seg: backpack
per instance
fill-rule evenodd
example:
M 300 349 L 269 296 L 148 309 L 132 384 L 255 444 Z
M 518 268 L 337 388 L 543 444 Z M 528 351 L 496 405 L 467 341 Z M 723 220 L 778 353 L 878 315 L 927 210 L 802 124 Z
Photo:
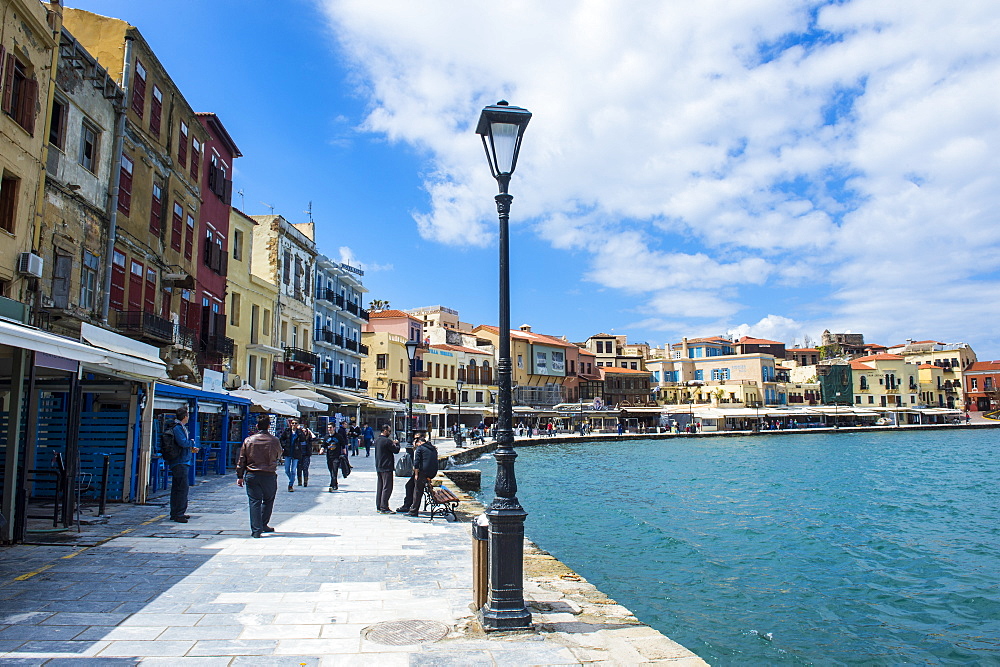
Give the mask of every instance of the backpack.
M 159 449 L 163 459 L 169 461 L 178 459 L 183 453 L 182 448 L 177 445 L 175 435 L 173 431 L 173 427 L 163 431 L 160 438 Z

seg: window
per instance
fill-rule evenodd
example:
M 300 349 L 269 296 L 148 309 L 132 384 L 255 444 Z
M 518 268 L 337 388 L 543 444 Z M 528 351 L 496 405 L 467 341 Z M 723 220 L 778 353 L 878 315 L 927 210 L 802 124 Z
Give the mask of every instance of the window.
M 150 111 L 149 128 L 150 132 L 153 136 L 158 138 L 161 130 L 162 102 L 162 91 L 155 85 L 152 86 L 152 98 Z
M 711 379 L 719 381 L 726 380 L 730 379 L 730 368 L 717 368 L 711 370 Z
M 868 389 L 868 385 L 867 378 L 866 376 L 861 376 L 860 379 L 860 389 L 862 390 L 866 390 Z
M 65 309 L 69 307 L 69 297 L 70 275 L 72 268 L 72 259 L 70 255 L 62 252 L 57 248 L 54 254 L 54 260 L 52 276 L 51 292 L 51 296 L 54 308 L 61 309 Z
M 699 370 L 695 370 L 695 380 L 704 380 L 704 370 L 702 369 L 697 369 Z
M 132 260 L 130 264 L 129 289 L 128 298 L 128 311 L 142 311 L 144 266 L 142 263 Z
M 868 398 L 868 403 L 870 404 L 874 404 L 874 397 L 873 395 L 869 395 Z
M 125 272 L 126 258 L 123 252 L 115 250 L 113 254 L 112 263 L 112 277 L 110 293 L 110 307 L 117 310 L 122 310 L 124 306 L 125 288 Z
M 232 252 L 234 261 L 242 261 L 243 253 L 243 241 L 244 235 L 242 230 L 234 230 L 233 245 Z
M 177 150 L 178 166 L 181 170 L 185 167 L 187 158 L 188 138 L 188 125 L 181 120 L 180 125 Z
M 285 249 L 283 257 L 283 281 L 287 286 L 290 282 L 291 270 L 291 254 L 290 250 Z
M 67 115 L 68 106 L 65 100 L 56 96 L 53 100 L 49 138 L 49 143 L 63 151 L 65 146 L 65 142 Z
M 270 336 L 271 320 L 271 314 L 270 310 L 265 308 L 263 311 L 262 325 L 262 329 L 265 336 Z
M 143 118 L 144 112 L 146 81 L 146 77 L 147 73 L 145 68 L 137 58 L 135 64 L 135 69 L 132 84 L 132 95 L 131 106 L 132 110 L 140 119 Z
M 143 303 L 143 311 L 151 314 L 155 312 L 155 302 L 157 278 L 157 273 L 155 269 L 147 266 L 144 298 Z
M 8 172 L 4 171 L 0 185 L 0 228 L 8 232 L 13 234 L 15 230 L 17 202 L 20 180 Z
M 535 368 L 536 372 L 541 373 L 546 372 L 547 368 L 547 356 L 545 352 L 535 352 Z
M 475 402 L 478 403 L 483 403 L 483 399 L 484 395 L 482 391 L 476 391 L 475 396 Z
M 171 247 L 173 250 L 180 251 L 181 249 L 183 229 L 183 209 L 180 203 L 175 202 L 173 208 L 172 216 Z
M 639 362 L 630 362 L 630 368 L 633 370 L 638 370 L 637 367 L 637 363 Z
M 187 214 L 187 229 L 185 239 L 184 255 L 185 259 L 190 260 L 193 255 L 193 250 L 195 230 L 195 219 L 191 214 Z
M 91 172 L 96 173 L 97 169 L 97 152 L 98 142 L 100 134 L 96 127 L 85 119 L 82 124 L 79 163 Z
M 84 249 L 81 274 L 80 306 L 86 310 L 93 310 L 95 307 L 95 299 L 97 280 L 97 276 L 99 269 L 99 258 Z
M 250 339 L 250 344 L 259 344 L 259 333 L 260 307 L 256 304 L 252 304 L 251 308 Z
M 123 154 L 121 157 L 121 164 L 119 180 L 118 210 L 128 216 L 130 212 L 133 166 L 132 160 Z
M 4 69 L 2 99 L 2 111 L 10 116 L 13 120 L 30 134 L 33 134 L 38 93 L 38 81 L 28 78 L 28 68 L 12 53 L 8 53 Z
M 193 138 L 192 141 L 190 172 L 192 179 L 197 183 L 199 176 L 199 169 L 200 165 L 202 145 L 197 138 Z
M 376 354 L 376 370 L 383 370 L 387 368 L 388 354 Z
M 152 185 L 152 189 L 149 232 L 152 236 L 159 237 L 161 229 L 161 223 L 163 210 L 162 189 L 158 183 L 154 182 Z
M 993 377 L 984 377 L 984 390 L 989 391 L 993 390 L 994 386 Z
M 524 368 L 523 357 L 522 355 L 517 355 L 517 367 L 518 369 L 522 369 Z
M 240 294 L 234 291 L 231 295 L 230 316 L 230 324 L 233 326 L 240 326 Z

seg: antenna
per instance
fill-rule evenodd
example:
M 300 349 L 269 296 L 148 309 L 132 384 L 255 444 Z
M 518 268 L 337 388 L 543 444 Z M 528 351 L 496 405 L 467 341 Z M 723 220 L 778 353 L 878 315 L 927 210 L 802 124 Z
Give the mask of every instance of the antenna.
M 303 213 L 307 213 L 309 216 L 309 222 L 313 224 L 313 217 L 312 213 L 313 205 L 312 201 L 309 201 L 307 210 L 303 211 Z
M 273 215 L 274 208 L 275 207 L 265 202 L 261 201 L 259 203 L 266 207 L 270 209 L 271 214 Z
M 241 211 L 245 211 L 245 198 L 244 194 L 245 194 L 243 189 L 241 189 L 237 191 L 237 193 L 241 198 Z

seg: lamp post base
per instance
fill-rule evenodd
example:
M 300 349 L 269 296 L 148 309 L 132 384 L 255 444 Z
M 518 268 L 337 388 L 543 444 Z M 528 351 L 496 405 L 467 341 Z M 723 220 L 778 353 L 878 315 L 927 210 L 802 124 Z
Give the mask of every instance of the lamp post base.
M 486 631 L 515 630 L 528 630 L 532 628 L 531 615 L 525 604 L 523 596 L 523 568 L 524 524 L 527 514 L 520 506 L 516 499 L 505 499 L 497 498 L 486 514 L 489 524 L 489 551 L 490 583 L 487 604 L 480 612 L 481 623 Z

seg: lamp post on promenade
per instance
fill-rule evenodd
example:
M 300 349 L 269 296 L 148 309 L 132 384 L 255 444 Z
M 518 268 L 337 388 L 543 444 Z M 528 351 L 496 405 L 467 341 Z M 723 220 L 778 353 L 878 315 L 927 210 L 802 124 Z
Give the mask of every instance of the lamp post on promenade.
M 497 420 L 497 390 L 489 390 L 490 392 L 493 410 L 493 422 L 491 426 L 491 430 L 495 435 L 497 426 L 496 422 Z
M 457 427 L 455 437 L 456 444 L 459 448 L 463 446 L 463 437 L 461 420 L 462 398 L 462 392 L 465 382 L 460 379 L 456 383 L 458 398 L 458 402 Z
M 408 399 L 407 418 L 405 433 L 405 442 L 407 447 L 412 445 L 413 388 L 413 376 L 416 350 L 419 344 L 418 341 L 408 340 L 405 344 L 407 356 L 409 361 L 408 370 L 408 386 L 407 395 Z
M 495 196 L 499 219 L 499 314 L 498 394 L 497 449 L 494 455 L 497 462 L 495 496 L 486 513 L 489 523 L 489 592 L 486 606 L 480 612 L 483 626 L 488 630 L 527 629 L 531 627 L 531 615 L 525 605 L 523 591 L 523 546 L 525 513 L 516 496 L 515 460 L 512 406 L 512 370 L 510 345 L 509 232 L 509 214 L 512 197 L 508 192 L 509 181 L 515 168 L 523 134 L 531 117 L 530 112 L 502 101 L 483 109 L 476 130 L 481 137 L 492 174 L 498 183 L 500 193 Z

